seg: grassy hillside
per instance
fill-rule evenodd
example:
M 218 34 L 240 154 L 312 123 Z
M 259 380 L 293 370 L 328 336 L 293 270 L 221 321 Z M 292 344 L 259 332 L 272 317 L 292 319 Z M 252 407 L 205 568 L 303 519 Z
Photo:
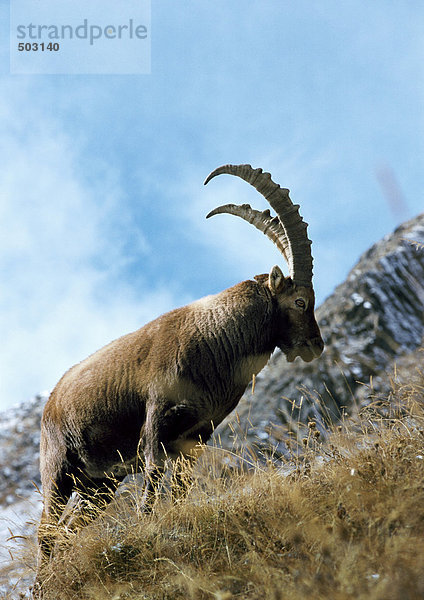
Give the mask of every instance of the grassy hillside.
M 314 422 L 309 423 L 308 437 L 291 443 L 292 457 L 282 468 L 254 461 L 240 462 L 230 452 L 208 448 L 196 472 L 196 480 L 186 499 L 172 503 L 166 495 L 157 502 L 152 515 L 144 515 L 139 509 L 137 493 L 128 490 L 132 506 L 122 499 L 102 517 L 76 535 L 68 533 L 48 570 L 45 599 L 75 599 L 194 600 L 243 598 L 263 600 L 346 599 L 414 600 L 424 596 L 424 377 L 416 367 L 407 384 L 393 384 L 390 398 L 383 401 L 377 399 L 330 433 L 325 443 Z M 34 552 L 28 549 L 29 563 Z

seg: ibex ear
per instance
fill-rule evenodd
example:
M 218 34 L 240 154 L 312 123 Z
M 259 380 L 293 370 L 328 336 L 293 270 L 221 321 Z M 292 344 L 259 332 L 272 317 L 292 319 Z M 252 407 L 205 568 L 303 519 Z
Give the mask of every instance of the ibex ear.
M 272 292 L 277 293 L 278 290 L 280 286 L 284 281 L 284 276 L 280 268 L 276 265 L 271 270 L 268 277 L 268 283 L 269 287 Z

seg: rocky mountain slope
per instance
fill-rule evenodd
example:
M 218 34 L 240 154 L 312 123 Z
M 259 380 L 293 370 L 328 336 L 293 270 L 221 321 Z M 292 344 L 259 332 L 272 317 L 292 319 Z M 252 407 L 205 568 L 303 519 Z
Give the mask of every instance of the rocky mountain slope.
M 29 401 L 1 413 L 0 418 L 0 466 L 1 470 L 0 487 L 0 505 L 6 506 L 15 503 L 17 498 L 25 498 L 36 490 L 34 484 L 41 485 L 38 470 L 41 414 L 48 395 L 37 395 Z
M 364 253 L 347 278 L 317 310 L 317 316 L 326 345 L 326 350 L 320 359 L 307 364 L 298 359 L 290 365 L 280 352 L 276 352 L 268 365 L 257 378 L 254 393 L 249 388 L 236 410 L 216 432 L 225 447 L 247 443 L 273 448 L 277 455 L 286 453 L 282 425 L 301 432 L 303 425 L 313 418 L 323 433 L 327 421 L 337 421 L 345 410 L 352 410 L 352 406 L 366 402 L 375 394 L 388 392 L 389 378 L 386 373 L 393 374 L 394 364 L 398 365 L 399 376 L 410 377 L 412 371 L 421 365 L 424 354 L 419 351 L 424 335 L 424 213 L 404 224 Z M 0 593 L 8 587 L 14 571 L 10 569 L 9 547 L 4 541 L 9 535 L 8 528 L 20 536 L 35 528 L 26 522 L 30 514 L 37 518 L 41 499 L 32 482 L 39 486 L 38 460 L 39 424 L 46 396 L 39 395 L 29 402 L 0 414 Z M 16 578 L 20 572 L 21 566 L 16 565 Z M 372 389 L 364 384 L 370 383 L 372 377 Z M 238 433 L 238 439 L 234 440 L 234 432 Z
M 32 582 L 33 572 L 26 567 L 26 560 L 21 556 L 22 538 L 26 536 L 34 537 L 35 525 L 41 511 L 41 496 L 35 487 L 40 485 L 39 464 L 40 421 L 43 408 L 47 399 L 47 395 L 39 395 L 25 403 L 14 407 L 0 414 L 0 598 L 5 593 L 15 588 L 17 598 L 18 591 L 27 589 Z
M 323 356 L 310 363 L 303 363 L 299 358 L 290 365 L 278 350 L 257 378 L 254 393 L 248 390 L 237 408 L 237 419 L 232 414 L 218 431 L 225 446 L 230 444 L 235 429 L 239 439 L 264 446 L 268 445 L 279 453 L 285 454 L 285 445 L 281 439 L 281 424 L 289 423 L 293 430 L 299 429 L 299 424 L 313 419 L 322 424 L 337 421 L 344 411 L 378 393 L 388 392 L 389 379 L 384 373 L 392 374 L 395 362 L 415 351 L 422 345 L 424 333 L 424 213 L 398 227 L 393 233 L 386 236 L 363 254 L 346 279 L 317 310 L 317 317 L 326 346 Z M 416 353 L 416 361 L 422 364 L 423 353 Z M 362 384 L 370 384 L 371 377 L 372 389 Z

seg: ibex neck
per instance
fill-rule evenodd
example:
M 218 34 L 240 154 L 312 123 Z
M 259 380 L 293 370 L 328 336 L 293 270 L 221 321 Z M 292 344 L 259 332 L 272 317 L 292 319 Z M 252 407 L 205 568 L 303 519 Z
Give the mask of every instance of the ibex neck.
M 203 386 L 211 396 L 241 395 L 253 376 L 263 368 L 275 347 L 272 343 L 273 304 L 269 293 L 264 286 L 253 281 L 245 281 L 215 296 L 207 297 L 193 304 L 193 333 L 180 361 L 183 371 L 189 370 L 190 378 Z

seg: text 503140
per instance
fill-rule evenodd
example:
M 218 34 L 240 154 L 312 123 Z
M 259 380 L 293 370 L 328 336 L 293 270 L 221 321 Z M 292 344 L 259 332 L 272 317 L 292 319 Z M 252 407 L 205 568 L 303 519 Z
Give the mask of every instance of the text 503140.
M 39 43 L 35 42 L 31 43 L 29 42 L 25 43 L 21 42 L 18 45 L 18 51 L 24 51 L 28 52 L 33 51 L 33 52 L 42 51 L 40 52 L 47 51 L 59 51 L 60 47 L 59 43 L 55 42 L 55 43 L 51 42 L 47 43 L 47 44 L 43 42 Z

